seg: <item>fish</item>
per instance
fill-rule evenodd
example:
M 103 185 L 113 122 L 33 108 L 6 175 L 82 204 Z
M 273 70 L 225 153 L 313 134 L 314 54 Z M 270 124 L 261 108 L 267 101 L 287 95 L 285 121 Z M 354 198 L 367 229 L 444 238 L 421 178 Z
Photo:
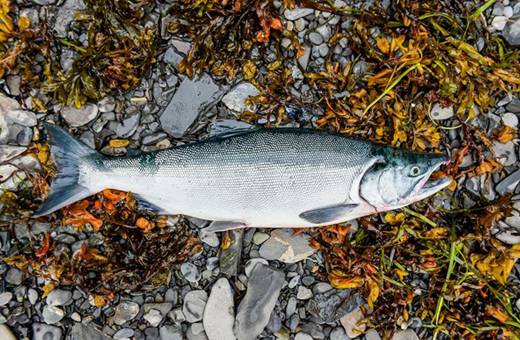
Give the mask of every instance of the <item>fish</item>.
M 141 206 L 160 214 L 189 216 L 211 221 L 206 230 L 215 232 L 241 228 L 298 228 L 317 227 L 341 223 L 365 216 L 397 209 L 431 196 L 449 185 L 451 181 L 446 176 L 433 180 L 429 177 L 449 160 L 445 154 L 413 152 L 335 133 L 314 129 L 245 127 L 241 123 L 239 128 L 221 130 L 219 134 L 205 140 L 158 151 L 123 157 L 109 157 L 101 154 L 84 144 L 56 125 L 45 123 L 52 157 L 59 171 L 50 186 L 50 194 L 33 216 L 37 217 L 49 214 L 105 189 L 132 192 Z

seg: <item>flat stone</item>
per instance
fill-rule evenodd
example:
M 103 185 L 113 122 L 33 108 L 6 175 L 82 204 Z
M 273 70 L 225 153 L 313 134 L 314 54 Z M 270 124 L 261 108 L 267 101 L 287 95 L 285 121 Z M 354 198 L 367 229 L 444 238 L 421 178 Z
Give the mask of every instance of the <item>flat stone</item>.
M 208 340 L 208 338 L 204 330 L 203 325 L 202 323 L 192 323 L 188 328 L 186 335 L 187 340 Z
M 114 111 L 116 104 L 115 98 L 111 96 L 107 96 L 100 100 L 97 104 L 99 111 L 99 112 L 104 113 Z
M 375 329 L 369 329 L 365 334 L 365 336 L 366 340 L 381 340 L 381 338 L 378 333 Z
M 362 298 L 357 294 L 351 295 L 351 290 L 347 289 L 338 290 L 332 289 L 320 294 L 316 293 L 315 294 L 312 299 L 309 300 L 306 305 L 306 309 L 312 316 L 313 321 L 319 324 L 331 323 L 338 320 L 348 313 L 359 307 L 363 302 Z
M 0 339 L 5 340 L 17 340 L 13 333 L 12 332 L 7 325 L 3 324 L 0 324 Z
M 187 281 L 193 283 L 197 282 L 201 279 L 201 275 L 197 267 L 191 263 L 186 262 L 182 264 L 180 269 L 182 274 Z
M 309 244 L 310 237 L 306 234 L 302 233 L 293 236 L 293 230 L 289 229 L 277 229 L 272 231 L 270 239 L 263 243 L 259 251 L 262 257 L 268 260 L 278 260 L 287 263 L 295 263 L 305 259 L 317 252 Z
M 135 333 L 133 329 L 129 328 L 122 328 L 113 335 L 113 339 L 126 339 L 131 338 L 134 334 Z
M 9 123 L 13 123 L 24 126 L 28 127 L 32 127 L 36 125 L 37 124 L 37 120 L 36 116 L 33 112 L 24 110 L 17 109 L 15 110 L 11 110 L 4 113 L 7 121 Z
M 20 285 L 22 282 L 24 277 L 24 273 L 18 269 L 16 268 L 10 268 L 7 272 L 5 277 L 5 281 L 10 284 L 15 285 Z
M 91 325 L 87 325 L 82 323 L 75 323 L 71 330 L 70 337 L 71 335 L 71 339 L 78 340 L 110 340 L 111 338 L 106 336 L 98 330 Z
M 143 315 L 143 317 L 152 327 L 156 327 L 162 322 L 163 318 L 160 311 L 155 309 L 152 309 Z
M 510 45 L 515 46 L 520 46 L 520 18 L 515 20 L 510 20 L 506 26 L 503 31 L 503 36 L 504 38 Z
M 202 242 L 210 246 L 211 247 L 218 247 L 220 243 L 216 232 L 209 232 L 203 229 L 199 231 L 199 237 Z
M 228 280 L 225 278 L 221 278 L 214 283 L 214 284 L 204 310 L 203 319 L 203 323 L 206 334 L 209 340 L 231 339 L 231 340 L 236 338 L 233 331 L 233 327 L 235 319 L 234 306 L 233 292 Z
M 322 35 L 317 32 L 311 32 L 309 35 L 309 40 L 312 44 L 317 45 L 323 44 L 324 40 L 322 36 Z
M 491 24 L 492 28 L 497 31 L 502 31 L 505 27 L 508 21 L 508 18 L 504 16 L 495 16 L 492 21 Z
M 261 263 L 265 265 L 269 265 L 268 261 L 262 258 L 253 258 L 249 260 L 248 260 L 245 266 L 244 271 L 247 277 L 250 277 L 254 267 L 259 263 Z
M 9 89 L 9 93 L 13 96 L 19 96 L 20 94 L 21 77 L 17 75 L 10 75 L 6 77 L 6 82 Z
M 365 317 L 360 307 L 357 308 L 343 316 L 340 320 L 341 324 L 345 330 L 346 334 L 351 338 L 354 338 L 364 333 L 366 328 L 366 324 L 361 322 Z
M 93 104 L 84 104 L 81 108 L 71 107 L 65 107 L 61 109 L 61 115 L 70 127 L 80 127 L 85 125 L 91 122 L 97 117 L 98 113 L 98 106 Z
M 392 335 L 392 340 L 420 340 L 416 333 L 412 330 L 410 329 L 406 329 L 408 330 L 402 330 L 395 332 L 393 336 Z
M 139 304 L 131 301 L 122 301 L 116 306 L 114 315 L 112 319 L 116 325 L 122 325 L 127 322 L 135 318 L 139 312 L 140 308 Z
M 13 159 L 14 158 L 20 155 L 28 149 L 26 147 L 18 146 L 4 145 L 0 145 L 0 163 L 3 163 Z
M 170 325 L 164 325 L 159 328 L 160 339 L 163 340 L 183 340 L 183 335 L 182 328 L 178 326 Z
M 256 87 L 250 83 L 246 82 L 242 82 L 236 86 L 223 97 L 222 101 L 229 109 L 239 113 L 243 112 L 247 110 L 253 111 L 255 108 L 249 107 L 246 103 L 247 99 L 251 96 L 257 96 L 260 92 Z
M 27 297 L 29 302 L 33 305 L 35 304 L 38 299 L 38 293 L 35 289 L 31 288 L 30 287 L 27 293 Z
M 109 127 L 112 131 L 114 131 L 117 136 L 121 138 L 125 138 L 129 137 L 134 134 L 138 127 L 140 122 L 141 114 L 138 112 L 126 115 L 125 115 L 123 120 L 119 122 L 110 122 Z
M 506 113 L 501 116 L 503 117 L 501 117 L 504 124 L 505 125 L 513 128 L 517 128 L 518 124 L 518 118 L 516 114 L 509 112 Z
M 54 306 L 49 306 L 47 305 L 43 307 L 42 315 L 45 322 L 45 323 L 49 324 L 53 324 L 58 322 L 62 320 L 65 315 L 65 312 L 61 308 Z
M 33 323 L 32 326 L 33 340 L 62 340 L 62 332 L 61 328 L 54 326 L 49 325 L 42 323 Z
M 516 170 L 516 171 L 506 177 L 497 184 L 495 188 L 496 192 L 502 196 L 503 195 L 508 192 L 514 192 L 515 188 L 516 188 L 520 181 L 520 170 Z
M 312 50 L 312 47 L 311 47 L 307 45 L 303 45 L 303 53 L 299 59 L 298 57 L 298 62 L 303 69 L 304 71 L 307 68 Z
M 12 299 L 13 298 L 13 294 L 10 292 L 2 292 L 4 293 L 0 293 L 0 306 L 4 306 L 8 304 Z M 1 336 L 0 338 L 1 340 Z
M 330 334 L 330 340 L 349 340 L 343 328 L 341 327 L 337 327 L 333 329 Z
M 304 17 L 314 13 L 314 10 L 311 8 L 303 8 L 299 7 L 301 8 L 297 8 L 289 10 L 285 10 L 284 15 L 287 20 L 289 20 L 293 21 Z
M 520 99 L 516 98 L 513 99 L 513 100 L 506 105 L 506 110 L 513 113 L 520 113 Z
M 70 291 L 59 289 L 55 289 L 49 293 L 46 299 L 46 303 L 50 306 L 61 306 L 65 305 L 70 301 L 72 297 L 72 293 Z
M 238 308 L 237 314 L 235 322 L 234 333 L 239 340 L 246 340 L 255 339 L 264 329 L 268 323 L 272 312 L 278 299 L 279 294 L 285 282 L 285 276 L 283 272 L 263 264 L 257 264 L 253 269 L 248 284 L 247 291 Z
M 13 173 L 14 173 L 19 170 L 18 169 L 17 167 L 11 164 L 3 164 L 5 165 L 0 165 L 0 182 L 4 181 L 11 177 Z
M 454 116 L 454 111 L 453 106 L 443 107 L 438 103 L 435 103 L 431 110 L 430 114 L 433 119 L 436 120 L 443 120 L 448 119 Z
M 307 300 L 311 298 L 312 298 L 313 295 L 311 290 L 303 286 L 299 286 L 298 289 L 297 295 L 297 299 L 302 300 Z
M 510 166 L 515 164 L 517 160 L 517 156 L 515 150 L 515 144 L 511 141 L 503 144 L 497 141 L 495 141 L 492 146 L 492 149 L 495 155 L 498 162 L 505 166 Z
M 270 235 L 266 233 L 260 232 L 255 232 L 255 234 L 253 236 L 253 243 L 257 245 L 260 245 L 266 241 L 270 238 Z
M 172 65 L 175 67 L 177 67 L 183 59 L 184 57 L 185 56 L 180 53 L 173 47 L 169 47 L 164 54 L 163 59 L 164 62 Z
M 313 340 L 313 337 L 306 333 L 300 332 L 299 332 L 295 335 L 294 340 Z
M 178 138 L 183 136 L 188 128 L 189 128 L 201 113 L 205 112 L 213 106 L 218 100 L 222 94 L 222 90 L 213 80 L 209 75 L 205 74 L 200 77 L 194 79 L 186 78 L 182 81 L 170 102 L 161 115 L 160 120 L 163 130 L 172 136 Z
M 185 295 L 182 310 L 186 320 L 191 323 L 194 323 L 202 320 L 204 311 L 208 298 L 207 293 L 203 290 L 195 290 L 189 292 Z
M 161 314 L 162 316 L 166 316 L 169 313 L 173 306 L 173 304 L 169 302 L 165 302 L 161 303 L 147 303 L 143 305 L 144 314 L 148 312 L 152 309 L 158 310 Z

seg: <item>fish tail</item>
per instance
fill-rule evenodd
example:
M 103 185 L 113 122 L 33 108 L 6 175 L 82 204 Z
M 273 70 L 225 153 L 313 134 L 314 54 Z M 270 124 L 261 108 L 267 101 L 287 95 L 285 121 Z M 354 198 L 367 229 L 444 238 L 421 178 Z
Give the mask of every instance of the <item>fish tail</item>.
M 51 124 L 45 123 L 52 156 L 57 168 L 57 175 L 51 184 L 49 196 L 38 210 L 34 212 L 33 217 L 37 217 L 49 214 L 57 210 L 70 204 L 85 198 L 95 193 L 85 186 L 80 184 L 81 164 L 90 163 L 94 166 L 96 161 L 105 157 L 74 138 L 63 129 Z

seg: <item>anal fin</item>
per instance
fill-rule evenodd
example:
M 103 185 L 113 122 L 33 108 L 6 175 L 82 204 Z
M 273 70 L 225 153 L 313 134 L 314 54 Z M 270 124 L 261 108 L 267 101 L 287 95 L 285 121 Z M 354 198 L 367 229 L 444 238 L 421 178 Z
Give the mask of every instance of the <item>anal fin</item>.
M 164 215 L 173 214 L 172 212 L 168 211 L 168 209 L 166 209 L 162 200 L 152 197 L 145 196 L 138 194 L 132 193 L 138 204 L 139 208 L 140 208 L 151 211 L 152 212 L 160 215 Z
M 341 204 L 333 206 L 327 207 L 306 211 L 300 214 L 299 217 L 311 223 L 318 224 L 322 224 L 337 221 L 343 216 L 345 216 L 350 212 L 356 208 L 359 204 Z

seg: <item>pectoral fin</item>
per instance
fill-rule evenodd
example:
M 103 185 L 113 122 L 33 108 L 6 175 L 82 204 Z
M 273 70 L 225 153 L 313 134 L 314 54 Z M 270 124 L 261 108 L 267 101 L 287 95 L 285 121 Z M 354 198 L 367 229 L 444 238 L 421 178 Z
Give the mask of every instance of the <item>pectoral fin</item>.
M 237 229 L 247 228 L 248 226 L 244 223 L 240 222 L 228 221 L 212 221 L 208 227 L 204 228 L 204 231 L 211 232 L 218 232 L 230 230 Z
M 333 206 L 306 211 L 300 214 L 299 217 L 311 223 L 318 224 L 322 224 L 337 221 L 348 214 L 358 206 L 358 204 L 341 204 Z

